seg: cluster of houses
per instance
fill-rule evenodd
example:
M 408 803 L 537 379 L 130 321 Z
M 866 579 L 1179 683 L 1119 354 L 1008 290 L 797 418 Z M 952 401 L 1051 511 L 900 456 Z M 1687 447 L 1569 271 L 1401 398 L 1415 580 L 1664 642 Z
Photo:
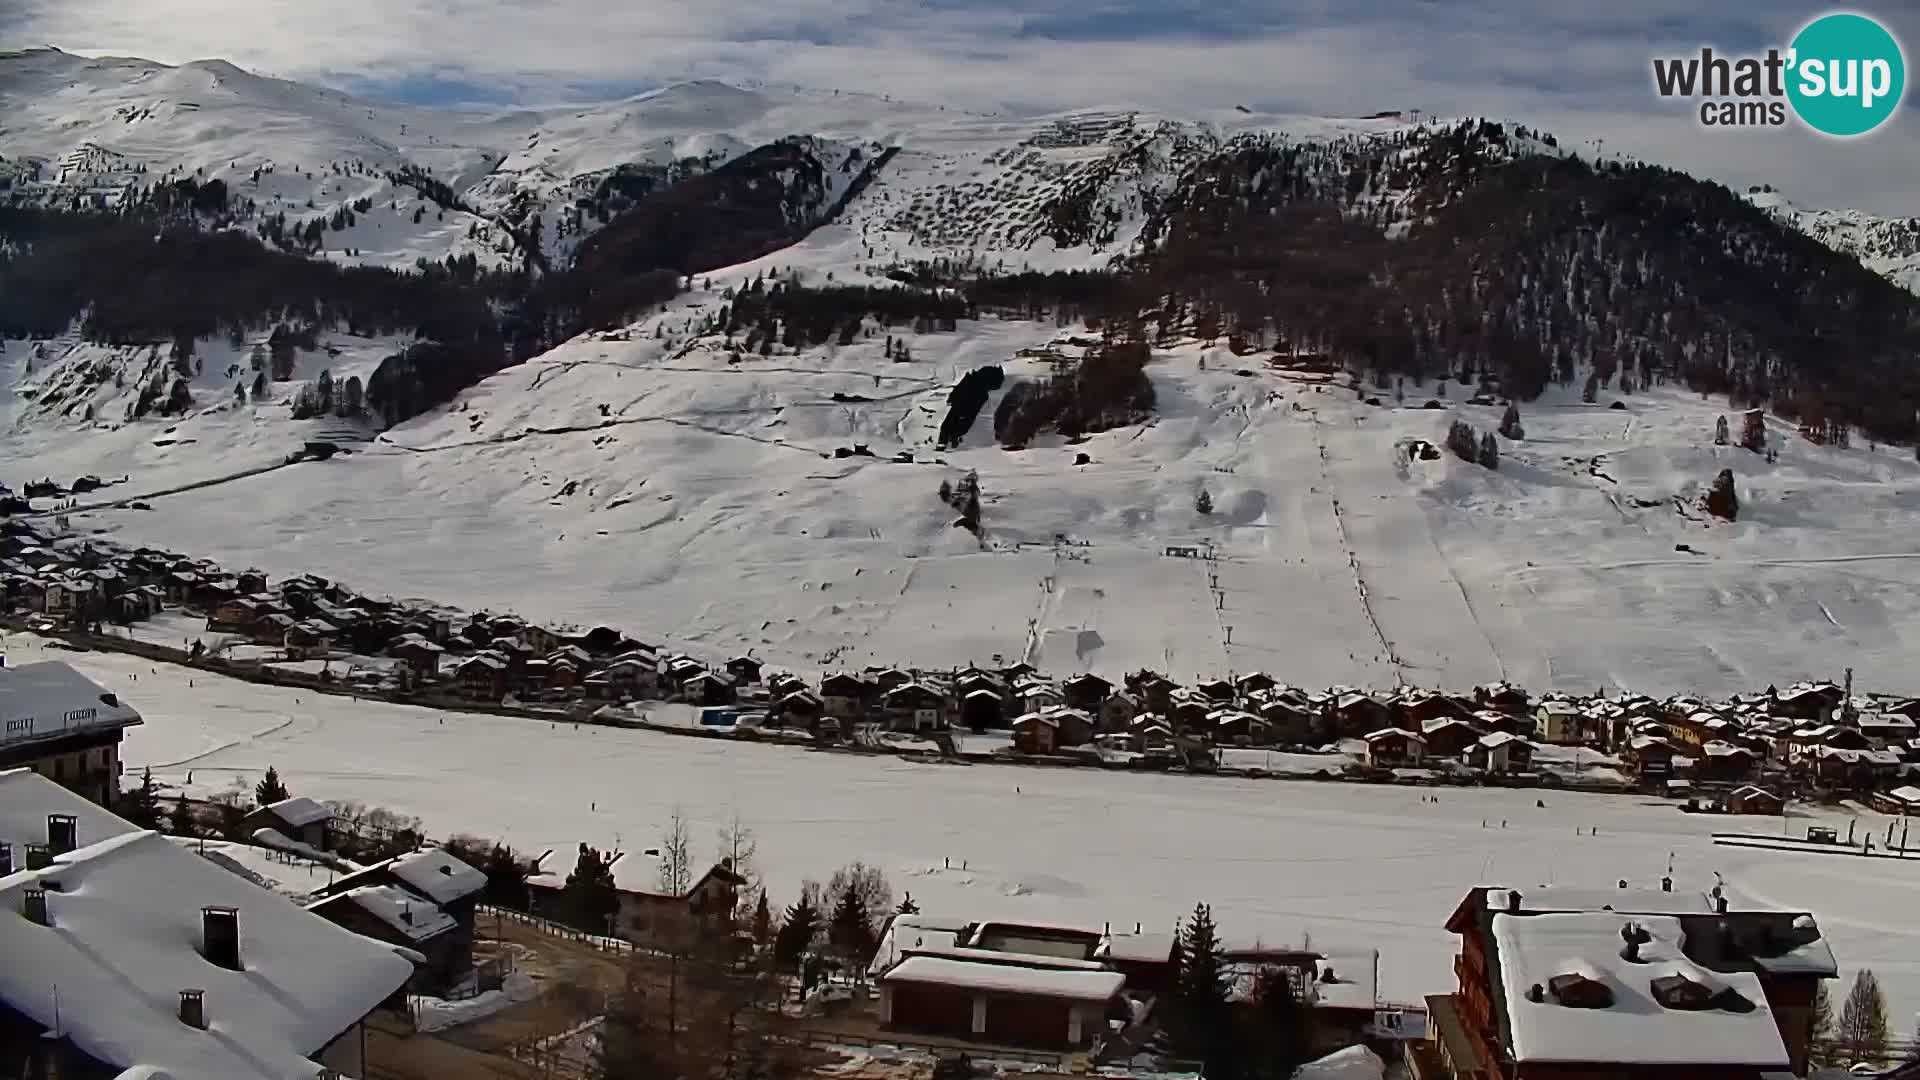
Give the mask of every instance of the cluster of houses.
M 1355 748 L 1355 771 L 1438 769 L 1484 776 L 1529 776 L 1543 747 L 1587 748 L 1644 788 L 1698 787 L 1743 797 L 1722 808 L 1774 812 L 1788 793 L 1856 793 L 1885 800 L 1920 770 L 1920 700 L 1853 696 L 1833 682 L 1809 682 L 1715 702 L 1686 697 L 1532 695 L 1507 683 L 1455 694 L 1407 688 L 1381 694 L 1347 687 L 1309 692 L 1257 671 L 1186 685 L 1149 670 L 1129 674 L 1118 685 L 1093 672 L 1055 679 L 1022 662 L 936 671 L 885 668 L 832 672 L 815 681 L 771 670 L 751 655 L 717 664 L 657 648 L 605 626 L 583 631 L 550 629 L 511 615 L 467 614 L 359 594 L 343 584 L 306 574 L 273 584 L 258 570 L 230 574 L 215 564 L 149 548 L 107 549 L 76 539 L 48 540 L 26 522 L 0 522 L 0 582 L 7 607 L 76 626 L 137 622 L 172 604 L 205 614 L 207 631 L 270 649 L 282 660 L 387 659 L 343 676 L 377 689 L 471 701 L 576 704 L 669 700 L 730 709 L 768 727 L 801 730 L 826 741 L 876 729 L 940 736 L 954 728 L 1010 732 L 1012 751 L 1033 756 L 1105 750 L 1145 763 L 1201 765 L 1219 748 Z

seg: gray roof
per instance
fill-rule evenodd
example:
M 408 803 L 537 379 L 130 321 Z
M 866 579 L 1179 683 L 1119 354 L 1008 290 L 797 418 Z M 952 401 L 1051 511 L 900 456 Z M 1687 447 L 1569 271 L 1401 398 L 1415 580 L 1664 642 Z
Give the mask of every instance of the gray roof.
M 88 730 L 122 728 L 143 723 L 139 713 L 115 694 L 109 692 L 65 662 L 50 661 L 0 669 L 0 745 L 58 737 Z

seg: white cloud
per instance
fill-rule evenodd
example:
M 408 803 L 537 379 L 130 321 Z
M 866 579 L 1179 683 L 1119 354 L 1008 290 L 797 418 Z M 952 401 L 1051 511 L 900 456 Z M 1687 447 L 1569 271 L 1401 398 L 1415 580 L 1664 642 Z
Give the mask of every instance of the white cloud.
M 1685 0 L 1482 0 L 1443 4 L 1425 0 L 1031 0 L 703 0 L 699 3 L 580 0 L 250 0 L 13 0 L 0 6 L 0 40 L 148 57 L 173 62 L 217 56 L 272 74 L 344 84 L 365 92 L 418 95 L 423 76 L 470 87 L 490 100 L 542 101 L 644 87 L 689 77 L 748 78 L 877 92 L 971 107 L 1059 108 L 1124 104 L 1171 110 L 1239 104 L 1338 115 L 1399 108 L 1518 119 L 1576 141 L 1604 137 L 1607 149 L 1644 156 L 1740 184 L 1773 182 L 1804 202 L 1859 206 L 1884 213 L 1920 213 L 1908 179 L 1920 148 L 1911 108 L 1872 138 L 1841 145 L 1804 132 L 1705 132 L 1686 108 L 1657 100 L 1650 89 L 1650 58 L 1699 48 L 1756 49 L 1779 43 L 1815 11 L 1788 0 L 1759 0 L 1707 17 Z M 1920 13 L 1882 16 L 1907 42 L 1920 42 Z

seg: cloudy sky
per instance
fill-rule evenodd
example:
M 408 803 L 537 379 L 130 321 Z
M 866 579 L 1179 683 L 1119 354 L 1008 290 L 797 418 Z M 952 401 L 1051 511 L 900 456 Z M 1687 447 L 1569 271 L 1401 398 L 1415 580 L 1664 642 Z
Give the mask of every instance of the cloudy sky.
M 1133 105 L 1170 111 L 1241 104 L 1260 109 L 1342 115 L 1397 108 L 1517 119 L 1574 141 L 1604 139 L 1604 149 L 1658 160 L 1737 184 L 1772 182 L 1804 204 L 1854 206 L 1886 214 L 1919 214 L 1920 92 L 1889 125 L 1864 140 L 1834 143 L 1796 128 L 1771 132 L 1702 130 L 1690 106 L 1657 100 L 1651 89 L 1651 57 L 1783 46 L 1799 25 L 1829 9 L 1793 0 L 1701 4 L 1694 0 L 1027 0 L 440 0 L 0 0 L 0 46 L 48 45 L 176 62 L 218 57 L 276 76 L 322 81 L 373 97 L 433 103 L 543 103 L 611 97 L 690 77 L 751 79 L 882 93 L 968 107 L 1052 108 Z M 1876 16 L 1919 53 L 1920 5 L 1911 0 L 1872 0 L 1851 9 Z

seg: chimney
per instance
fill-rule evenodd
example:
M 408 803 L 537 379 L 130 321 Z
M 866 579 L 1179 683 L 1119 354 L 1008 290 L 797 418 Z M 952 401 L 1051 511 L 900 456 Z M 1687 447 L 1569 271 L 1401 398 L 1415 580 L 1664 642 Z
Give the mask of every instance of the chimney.
M 11 844 L 0 840 L 0 877 L 10 876 L 14 871 L 13 852 Z
M 66 1072 L 65 1065 L 68 1058 L 68 1045 L 65 1037 L 55 1032 L 48 1031 L 42 1033 L 35 1045 L 29 1075 L 35 1080 L 62 1080 Z
M 240 945 L 237 908 L 210 906 L 202 909 L 203 921 L 203 956 L 216 966 L 236 971 L 243 970 L 240 959 Z
M 50 866 L 52 861 L 52 855 L 47 845 L 28 843 L 25 849 L 25 869 L 32 871 L 44 870 Z
M 1526 992 L 1526 996 L 1528 1000 L 1536 1003 L 1543 1003 L 1545 999 L 1545 990 L 1543 985 L 1539 983 L 1533 983 Z
M 1662 878 L 1662 892 L 1672 893 L 1673 881 L 1672 876 L 1666 876 Z
M 31 888 L 23 891 L 23 915 L 29 921 L 37 925 L 50 926 L 45 890 Z
M 187 1026 L 204 1031 L 208 1027 L 206 1018 L 204 1000 L 204 991 L 197 989 L 180 990 L 178 1014 L 180 1021 Z
M 1509 890 L 1507 894 L 1507 912 L 1513 914 L 1517 914 L 1521 911 L 1522 895 L 1518 890 Z
M 65 855 L 77 849 L 77 820 L 73 815 L 54 814 L 48 816 L 48 838 L 47 845 L 53 856 Z
M 1726 914 L 1729 908 L 1728 899 L 1723 895 L 1715 896 L 1715 910 L 1717 914 Z

